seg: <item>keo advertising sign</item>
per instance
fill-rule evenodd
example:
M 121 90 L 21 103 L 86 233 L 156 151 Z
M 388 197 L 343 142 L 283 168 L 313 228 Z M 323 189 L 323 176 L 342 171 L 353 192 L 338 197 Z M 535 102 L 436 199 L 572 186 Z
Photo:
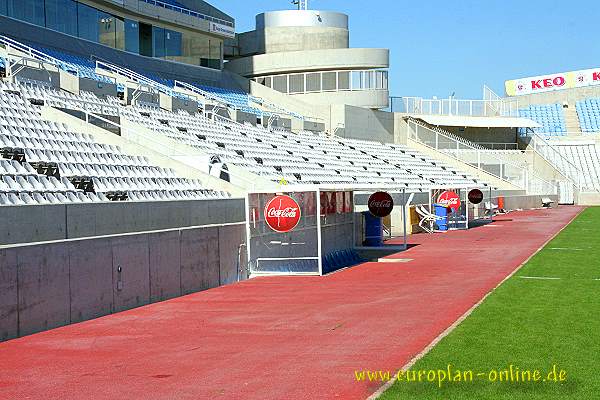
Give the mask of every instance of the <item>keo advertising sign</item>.
M 508 96 L 515 96 L 524 95 L 547 92 L 565 89 L 600 85 L 600 68 L 561 73 L 511 80 L 505 82 L 505 88 Z

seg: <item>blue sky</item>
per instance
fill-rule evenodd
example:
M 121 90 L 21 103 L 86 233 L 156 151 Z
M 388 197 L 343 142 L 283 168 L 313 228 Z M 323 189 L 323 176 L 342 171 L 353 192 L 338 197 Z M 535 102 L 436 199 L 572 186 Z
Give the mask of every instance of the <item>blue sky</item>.
M 391 52 L 390 81 L 390 93 L 397 96 L 446 97 L 456 91 L 456 98 L 481 98 L 484 83 L 500 94 L 504 94 L 504 81 L 508 79 L 581 69 L 600 67 L 600 3 L 592 0 L 555 1 L 551 0 L 458 0 L 374 1 L 310 0 L 311 9 L 340 11 L 350 15 L 350 47 L 376 47 L 389 48 Z M 255 15 L 264 11 L 293 8 L 290 0 L 207 0 L 212 4 L 235 18 L 238 32 L 254 29 Z

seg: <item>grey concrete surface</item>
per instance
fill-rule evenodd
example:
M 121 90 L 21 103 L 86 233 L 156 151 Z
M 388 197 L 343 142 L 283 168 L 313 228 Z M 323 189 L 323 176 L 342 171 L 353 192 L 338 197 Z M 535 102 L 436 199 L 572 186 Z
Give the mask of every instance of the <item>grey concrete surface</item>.
M 245 223 L 227 225 L 207 226 L 92 238 L 0 247 L 0 341 L 90 319 L 226 284 L 238 281 L 238 249 L 242 248 L 245 262 Z
M 244 199 L 226 199 L 224 200 L 175 201 L 139 202 L 117 202 L 88 204 L 5 206 L 0 207 L 0 246 L 4 245 L 90 237 L 106 235 L 180 228 L 213 224 L 233 223 L 245 221 Z

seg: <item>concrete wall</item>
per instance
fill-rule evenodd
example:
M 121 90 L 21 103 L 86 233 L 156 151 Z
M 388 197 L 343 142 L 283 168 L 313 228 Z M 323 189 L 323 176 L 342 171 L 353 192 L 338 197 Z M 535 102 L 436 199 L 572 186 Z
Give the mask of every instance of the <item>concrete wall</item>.
M 354 139 L 372 140 L 384 143 L 391 143 L 406 144 L 406 123 L 400 114 L 345 105 L 332 105 L 330 108 L 330 124 L 328 128 L 330 132 L 336 132 L 336 135 L 347 138 Z
M 249 77 L 296 72 L 305 72 L 344 69 L 352 70 L 389 68 L 389 49 L 361 48 L 343 48 L 341 49 L 310 50 L 304 51 L 292 51 L 263 54 L 231 60 L 225 65 L 226 69 L 242 76 Z
M 238 279 L 238 248 L 245 240 L 245 223 L 222 226 L 209 226 L 127 235 L 100 237 L 81 240 L 70 240 L 12 247 L 0 247 L 0 341 L 82 321 L 234 282 Z
M 159 230 L 212 224 L 233 223 L 245 221 L 244 199 L 226 199 L 221 200 L 130 202 L 85 203 L 79 204 L 4 206 L 0 208 L 0 245 L 80 238 L 136 232 Z
M 383 109 L 388 107 L 389 103 L 389 90 L 357 90 L 355 91 L 330 91 L 300 94 L 290 94 L 289 96 L 301 99 L 303 101 L 311 104 L 322 105 L 340 104 L 373 109 Z

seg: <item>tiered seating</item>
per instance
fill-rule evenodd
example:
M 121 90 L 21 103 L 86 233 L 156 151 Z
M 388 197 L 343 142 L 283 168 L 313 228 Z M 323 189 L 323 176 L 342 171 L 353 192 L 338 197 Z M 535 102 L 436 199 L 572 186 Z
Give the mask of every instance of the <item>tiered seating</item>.
M 452 170 L 402 145 L 390 145 L 364 141 L 333 138 L 308 132 L 296 134 L 284 131 L 271 132 L 261 127 L 231 123 L 211 121 L 200 115 L 192 116 L 186 112 L 172 113 L 157 109 L 138 107 L 122 109 L 122 116 L 146 127 L 157 133 L 185 143 L 205 153 L 218 156 L 222 162 L 233 164 L 279 183 L 284 178 L 289 184 L 384 184 L 415 189 L 423 189 L 432 185 L 448 184 L 471 185 L 477 180 Z
M 550 104 L 548 105 L 531 105 L 527 108 L 519 110 L 520 117 L 530 118 L 543 126 L 535 129 L 536 133 L 561 136 L 566 134 L 567 132 L 564 114 L 561 104 Z
M 580 170 L 583 171 L 581 183 L 584 191 L 600 191 L 600 149 L 594 142 L 582 141 L 556 141 L 552 143 L 556 148 L 564 156 Z
M 587 133 L 600 133 L 600 98 L 591 98 L 576 102 L 576 108 L 582 132 Z
M 0 87 L 0 154 L 2 161 L 0 172 L 0 204 L 5 205 L 102 201 L 139 200 L 176 200 L 217 198 L 230 197 L 227 193 L 208 190 L 201 185 L 199 181 L 178 178 L 172 170 L 151 166 L 146 158 L 126 155 L 117 147 L 95 143 L 90 135 L 74 132 L 65 125 L 46 121 L 41 118 L 39 106 L 32 104 L 28 99 L 37 97 L 44 89 L 27 89 L 22 86 L 3 83 Z

